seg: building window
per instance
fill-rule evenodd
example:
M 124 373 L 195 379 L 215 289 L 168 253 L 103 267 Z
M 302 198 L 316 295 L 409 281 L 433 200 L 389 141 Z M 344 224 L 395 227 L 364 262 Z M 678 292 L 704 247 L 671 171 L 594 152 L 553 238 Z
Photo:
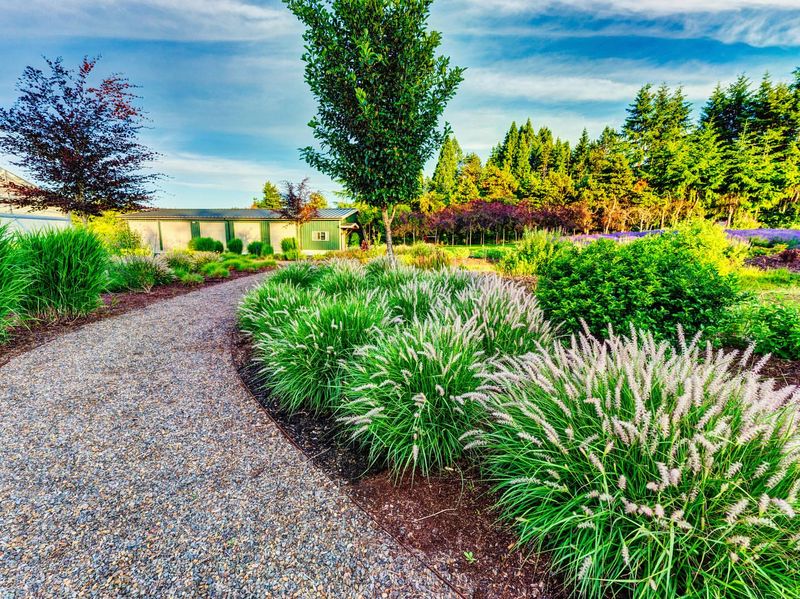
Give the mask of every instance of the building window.
M 329 240 L 329 233 L 326 231 L 312 231 L 312 241 L 324 242 Z

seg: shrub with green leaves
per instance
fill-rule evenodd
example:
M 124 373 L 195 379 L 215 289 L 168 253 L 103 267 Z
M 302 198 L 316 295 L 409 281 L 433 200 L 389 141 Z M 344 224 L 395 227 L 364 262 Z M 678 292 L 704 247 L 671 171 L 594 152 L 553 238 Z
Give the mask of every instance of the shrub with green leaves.
M 546 315 L 552 322 L 562 322 L 568 331 L 581 330 L 583 320 L 594 334 L 603 335 L 609 326 L 625 331 L 629 325 L 652 331 L 660 337 L 673 338 L 679 324 L 692 334 L 723 318 L 726 310 L 740 299 L 738 279 L 735 275 L 721 275 L 712 264 L 698 259 L 691 250 L 676 242 L 667 235 L 653 235 L 630 243 L 622 243 L 601 239 L 583 247 L 572 246 L 558 253 L 540 275 L 536 291 L 540 304 Z
M 386 463 L 395 475 L 400 476 L 408 470 L 418 470 L 425 475 L 452 465 L 462 454 L 461 436 L 474 425 L 481 410 L 473 402 L 465 401 L 482 383 L 484 368 L 481 333 L 474 320 L 464 321 L 455 315 L 451 320 L 428 320 L 415 323 L 390 335 L 381 337 L 357 351 L 360 359 L 348 368 L 349 375 L 341 408 L 341 420 L 351 437 L 366 448 L 373 462 Z
M 173 249 L 161 255 L 171 269 L 184 270 L 190 272 L 196 272 L 206 264 L 210 263 L 219 262 L 221 256 L 217 253 L 212 251 L 196 251 Z
M 20 260 L 21 256 L 16 248 L 7 226 L 0 226 L 0 343 L 7 337 L 7 329 L 17 315 L 28 283 L 28 277 Z
M 297 240 L 293 237 L 288 237 L 281 240 L 281 248 L 283 253 L 287 254 L 291 252 L 296 252 L 298 249 Z
M 180 269 L 176 269 L 172 271 L 175 278 L 176 277 L 181 284 L 188 286 L 193 286 L 201 284 L 206 280 L 201 274 Z
M 22 308 L 29 316 L 45 318 L 72 317 L 91 313 L 101 305 L 100 294 L 105 291 L 109 257 L 100 239 L 88 230 L 81 228 L 69 228 L 60 230 L 48 229 L 19 235 L 17 242 L 29 280 L 29 284 L 22 302 Z
M 537 276 L 552 262 L 559 253 L 569 246 L 569 242 L 563 240 L 558 233 L 538 229 L 525 231 L 522 238 L 513 249 L 505 251 L 499 259 L 498 267 L 505 274 L 517 276 Z
M 263 242 L 259 241 L 253 241 L 247 244 L 247 253 L 252 256 L 262 256 L 262 250 L 264 246 Z
M 388 327 L 387 310 L 379 295 L 358 293 L 347 296 L 337 296 L 319 302 L 306 311 L 296 312 L 281 330 L 281 336 L 254 337 L 256 350 L 263 356 L 262 371 L 273 392 L 286 410 L 292 413 L 304 409 L 316 413 L 332 411 L 338 407 L 343 375 L 347 371 L 355 349 L 369 342 L 381 331 Z
M 228 269 L 240 272 L 258 272 L 260 269 L 260 264 L 244 256 L 239 256 L 235 258 L 227 258 L 222 260 L 222 265 Z
M 723 275 L 729 274 L 741 267 L 748 252 L 748 243 L 730 238 L 722 226 L 701 218 L 683 221 L 675 227 L 666 231 L 663 236 L 677 246 L 686 250 L 698 260 L 712 265 Z
M 240 238 L 235 238 L 227 241 L 227 251 L 236 254 L 242 254 L 243 250 L 243 242 Z
M 681 341 L 678 349 L 643 332 L 631 338 L 613 336 L 606 342 L 579 334 L 567 348 L 557 344 L 551 352 L 506 359 L 500 369 L 485 380 L 490 389 L 473 397 L 494 417 L 486 431 L 472 430 L 463 436 L 466 445 L 481 450 L 487 476 L 494 481 L 504 517 L 516 526 L 521 542 L 550 552 L 554 568 L 565 575 L 581 596 L 597 598 L 620 595 L 652 599 L 683 597 L 799 597 L 800 571 L 800 394 L 792 387 L 776 390 L 773 381 L 761 381 L 755 372 L 734 373 L 749 356 L 715 353 Z
M 106 211 L 102 215 L 90 217 L 88 221 L 87 228 L 99 238 L 108 252 L 113 255 L 124 255 L 135 253 L 143 248 L 143 241 L 139 233 L 130 229 L 128 222 L 121 218 L 119 213 L 114 211 Z M 73 217 L 73 223 L 77 226 L 83 226 L 78 217 Z
M 336 294 L 346 294 L 357 290 L 364 289 L 366 285 L 366 272 L 364 266 L 356 260 L 333 259 L 327 262 L 325 266 L 321 268 L 322 273 L 315 285 L 323 292 L 331 295 Z
M 434 270 L 448 268 L 452 263 L 452 255 L 442 248 L 435 245 L 423 243 L 417 243 L 406 249 L 400 246 L 398 253 L 407 265 L 424 270 Z
M 274 250 L 271 244 L 266 243 L 262 246 L 260 254 L 262 256 L 273 256 L 274 252 Z
M 230 276 L 230 269 L 221 262 L 212 262 L 204 265 L 199 269 L 199 273 L 208 278 L 226 278 Z
M 142 291 L 149 293 L 153 287 L 171 283 L 175 277 L 166 260 L 160 256 L 127 255 L 129 256 L 116 256 L 112 257 L 109 268 L 109 277 L 108 290 L 113 292 L 124 291 Z
M 732 346 L 745 346 L 752 343 L 758 354 L 769 354 L 783 359 L 796 360 L 800 359 L 800 305 L 781 302 L 744 302 L 733 307 L 720 325 L 717 337 L 720 342 Z
M 302 288 L 309 288 L 316 285 L 323 272 L 320 267 L 310 262 L 300 262 L 298 263 L 289 265 L 281 268 L 272 275 L 271 279 L 276 282 L 287 282 Z
M 188 248 L 191 250 L 205 252 L 222 252 L 222 243 L 210 237 L 197 237 L 189 241 Z
M 487 356 L 504 355 L 519 355 L 542 348 L 548 348 L 556 339 L 557 329 L 545 317 L 535 297 L 519 285 L 496 276 L 483 276 L 474 285 L 461 292 L 452 307 L 465 318 L 475 318 L 481 330 L 483 338 L 483 348 Z

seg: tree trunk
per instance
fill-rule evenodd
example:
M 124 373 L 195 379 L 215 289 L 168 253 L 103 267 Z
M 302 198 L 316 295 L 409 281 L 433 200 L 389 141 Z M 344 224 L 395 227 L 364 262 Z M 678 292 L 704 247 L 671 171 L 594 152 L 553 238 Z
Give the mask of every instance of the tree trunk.
M 396 266 L 396 258 L 394 253 L 392 231 L 391 227 L 394 214 L 394 210 L 393 209 L 391 215 L 386 207 L 381 210 L 385 228 L 387 252 L 387 256 L 392 266 Z

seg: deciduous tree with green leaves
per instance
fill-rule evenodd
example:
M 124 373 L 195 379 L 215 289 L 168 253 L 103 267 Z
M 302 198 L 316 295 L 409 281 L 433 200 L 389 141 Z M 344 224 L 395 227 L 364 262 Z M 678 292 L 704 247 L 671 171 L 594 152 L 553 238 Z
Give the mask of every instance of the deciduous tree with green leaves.
M 439 119 L 463 78 L 463 69 L 450 66 L 449 57 L 437 56 L 442 34 L 427 29 L 432 0 L 284 0 L 287 6 L 305 26 L 305 78 L 318 104 L 317 115 L 309 122 L 320 147 L 306 147 L 300 151 L 309 164 L 341 183 L 355 199 L 381 209 L 386 232 L 387 254 L 394 261 L 391 227 L 397 205 L 411 202 L 420 195 L 420 173 L 429 157 L 441 146 L 448 132 L 448 126 L 439 127 Z

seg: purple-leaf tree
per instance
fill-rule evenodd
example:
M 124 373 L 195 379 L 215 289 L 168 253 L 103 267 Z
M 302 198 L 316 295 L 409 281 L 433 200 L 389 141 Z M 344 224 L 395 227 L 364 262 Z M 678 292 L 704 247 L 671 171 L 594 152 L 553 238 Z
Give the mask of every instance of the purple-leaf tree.
M 10 184 L 11 204 L 36 210 L 54 207 L 76 214 L 86 220 L 107 210 L 127 211 L 141 209 L 150 202 L 154 191 L 151 186 L 162 175 L 144 170 L 158 155 L 137 141 L 145 118 L 136 104 L 135 86 L 121 75 L 113 74 L 93 86 L 89 80 L 98 60 L 85 58 L 77 71 L 66 69 L 60 59 L 47 60 L 50 73 L 28 66 L 16 85 L 20 96 L 10 109 L 0 109 L 0 151 L 12 156 L 12 163 L 30 173 L 36 182 L 34 186 Z

